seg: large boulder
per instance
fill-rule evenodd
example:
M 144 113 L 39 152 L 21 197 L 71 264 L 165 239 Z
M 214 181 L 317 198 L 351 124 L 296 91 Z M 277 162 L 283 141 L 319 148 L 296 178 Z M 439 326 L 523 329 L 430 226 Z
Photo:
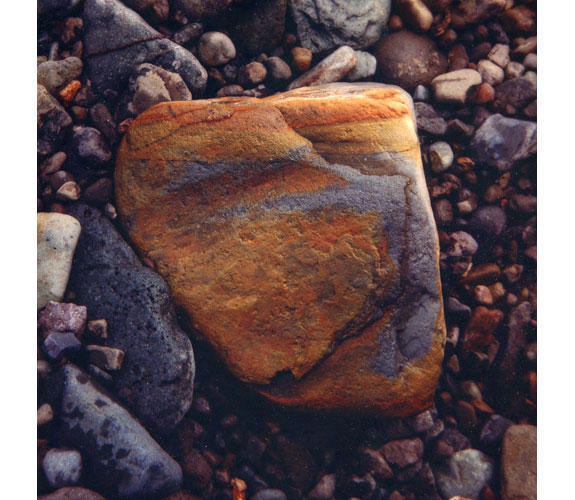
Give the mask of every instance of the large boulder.
M 337 84 L 297 89 L 265 99 L 221 99 L 159 104 L 136 118 L 119 149 L 115 181 L 118 208 L 125 230 L 142 255 L 152 259 L 169 284 L 176 303 L 188 312 L 193 328 L 214 347 L 235 375 L 276 402 L 303 408 L 345 410 L 384 415 L 406 415 L 420 412 L 431 404 L 442 361 L 445 331 L 438 267 L 438 240 L 425 182 L 411 100 L 400 88 L 378 84 Z
M 89 319 L 106 319 L 108 324 L 108 346 L 120 349 L 126 353 L 121 369 L 114 379 L 115 389 L 123 401 L 143 422 L 157 432 L 165 432 L 174 428 L 182 418 L 191 405 L 195 367 L 192 347 L 189 339 L 178 325 L 168 289 L 163 279 L 155 272 L 143 265 L 109 220 L 98 209 L 82 204 L 76 204 L 68 207 L 68 212 L 82 224 L 82 232 L 76 250 L 69 286 L 76 294 L 76 303 L 87 306 Z
M 203 93 L 207 82 L 207 72 L 192 53 L 166 38 L 146 23 L 141 16 L 127 7 L 118 0 L 86 0 L 84 7 L 84 35 L 85 61 L 88 75 L 95 91 L 102 94 L 109 89 L 119 93 L 126 86 L 132 71 L 142 63 L 150 63 L 178 73 L 196 98 Z

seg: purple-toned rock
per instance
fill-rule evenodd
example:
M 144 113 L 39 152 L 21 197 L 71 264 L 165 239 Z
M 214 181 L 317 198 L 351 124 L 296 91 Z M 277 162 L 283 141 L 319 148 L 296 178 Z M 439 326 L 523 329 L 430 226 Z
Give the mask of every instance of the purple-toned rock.
M 45 337 L 50 333 L 57 332 L 71 332 L 79 337 L 83 332 L 86 324 L 87 316 L 87 307 L 81 306 L 71 303 L 61 303 L 50 301 L 46 306 L 39 314 L 38 325 Z
M 67 333 L 50 333 L 43 342 L 43 350 L 50 359 L 55 360 L 59 360 L 62 356 L 71 354 L 70 353 L 79 351 L 81 347 L 81 343 L 73 333 L 65 332 Z

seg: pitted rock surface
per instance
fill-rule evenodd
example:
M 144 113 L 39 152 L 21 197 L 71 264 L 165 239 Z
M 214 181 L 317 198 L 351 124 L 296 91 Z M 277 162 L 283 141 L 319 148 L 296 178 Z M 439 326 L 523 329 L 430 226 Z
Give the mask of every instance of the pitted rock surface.
M 159 104 L 136 118 L 119 149 L 116 173 L 117 204 L 125 230 L 142 255 L 152 259 L 169 284 L 175 302 L 188 312 L 193 328 L 212 345 L 235 375 L 274 401 L 290 406 L 402 416 L 419 412 L 430 406 L 440 371 L 445 335 L 439 275 L 437 235 L 426 189 L 411 99 L 398 87 L 367 83 L 363 84 L 335 84 L 295 90 L 263 99 L 220 99 Z

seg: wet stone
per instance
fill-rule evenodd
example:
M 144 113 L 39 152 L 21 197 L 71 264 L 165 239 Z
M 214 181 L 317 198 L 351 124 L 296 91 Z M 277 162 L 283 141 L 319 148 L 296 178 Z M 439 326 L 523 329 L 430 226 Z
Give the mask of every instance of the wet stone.
M 42 463 L 43 469 L 50 486 L 54 488 L 60 488 L 66 486 L 73 486 L 79 482 L 82 472 L 82 458 L 78 450 L 60 449 L 53 448 L 47 452 Z
M 55 332 L 70 332 L 80 337 L 84 330 L 87 318 L 87 310 L 85 306 L 81 306 L 71 303 L 60 303 L 51 301 L 46 306 L 39 314 L 38 325 L 45 336 L 50 333 Z
M 43 343 L 43 350 L 49 358 L 56 361 L 63 357 L 79 351 L 81 347 L 81 343 L 73 333 L 50 333 L 45 339 Z
M 416 102 L 414 105 L 418 129 L 429 134 L 439 136 L 444 135 L 447 130 L 447 122 L 435 110 L 431 105 L 423 102 Z

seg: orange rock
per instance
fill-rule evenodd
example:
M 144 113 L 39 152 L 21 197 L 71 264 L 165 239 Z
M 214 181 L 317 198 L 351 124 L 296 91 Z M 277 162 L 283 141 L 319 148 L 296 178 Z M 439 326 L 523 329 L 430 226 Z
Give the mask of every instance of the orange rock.
M 61 100 L 66 106 L 70 104 L 74 99 L 77 93 L 81 87 L 81 82 L 77 80 L 73 80 L 68 84 L 59 92 L 59 96 Z
M 171 287 L 175 302 L 188 313 L 192 329 L 212 345 L 235 375 L 272 400 L 288 406 L 402 416 L 420 412 L 430 406 L 441 368 L 445 335 L 438 266 L 437 235 L 427 193 L 410 97 L 398 87 L 371 84 L 335 84 L 295 90 L 263 99 L 229 98 L 160 104 L 148 110 L 133 121 L 119 149 L 115 178 L 117 206 L 125 229 L 142 256 L 152 259 Z

